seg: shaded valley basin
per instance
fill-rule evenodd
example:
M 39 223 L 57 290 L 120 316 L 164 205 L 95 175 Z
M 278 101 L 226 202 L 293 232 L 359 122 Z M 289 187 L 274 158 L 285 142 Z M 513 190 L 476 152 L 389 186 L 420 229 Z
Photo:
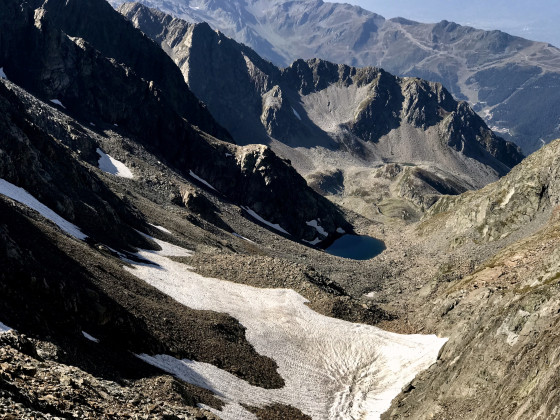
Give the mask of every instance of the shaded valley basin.
M 340 257 L 356 260 L 368 260 L 382 253 L 386 248 L 385 243 L 378 239 L 364 235 L 345 235 L 338 239 L 330 246 L 325 251 L 329 254 Z

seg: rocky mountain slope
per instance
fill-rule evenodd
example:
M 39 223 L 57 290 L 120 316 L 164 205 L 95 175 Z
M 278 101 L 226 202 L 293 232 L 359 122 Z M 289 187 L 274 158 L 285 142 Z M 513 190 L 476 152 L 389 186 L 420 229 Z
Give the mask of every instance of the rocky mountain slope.
M 546 43 L 534 42 L 497 31 L 483 31 L 445 21 L 435 24 L 424 24 L 401 18 L 388 19 L 355 6 L 312 0 L 287 1 L 283 0 L 218 1 L 182 0 L 165 1 L 155 0 L 142 0 L 143 4 L 191 22 L 206 22 L 230 37 L 252 48 L 263 57 L 280 66 L 287 66 L 297 59 L 319 58 L 358 67 L 377 66 L 399 76 L 412 76 L 442 83 L 455 97 L 468 101 L 493 129 L 522 147 L 525 153 L 530 153 L 558 136 L 560 119 L 558 112 L 560 61 L 560 50 Z M 111 0 L 116 8 L 123 0 Z
M 331 418 L 347 412 L 363 413 L 366 407 L 375 407 L 372 416 L 384 411 L 402 384 L 433 363 L 444 340 L 433 336 L 408 337 L 384 332 L 371 325 L 392 316 L 375 306 L 360 303 L 337 284 L 308 263 L 323 253 L 260 227 L 251 214 L 212 189 L 201 177 L 187 177 L 163 164 L 138 139 L 111 125 L 89 124 L 67 114 L 58 104 L 49 105 L 10 81 L 0 80 L 2 132 L 9 136 L 0 149 L 7 169 L 0 180 L 1 245 L 0 304 L 0 413 L 5 416 L 46 418 L 55 417 L 99 418 L 113 416 L 190 418 Z M 261 397 L 237 400 L 226 387 L 231 383 Z M 354 383 L 352 371 L 376 387 L 358 385 L 352 393 L 344 391 Z M 323 373 L 328 365 L 329 377 L 318 375 L 315 381 L 297 374 L 303 369 Z M 180 300 L 167 283 L 178 270 Z M 194 291 L 208 281 L 219 286 L 211 293 Z M 238 311 L 259 310 L 258 316 L 243 318 Z M 65 178 L 73 195 L 63 201 Z M 323 219 L 309 228 L 324 231 Z M 97 155 L 88 162 L 87 154 L 92 148 Z M 288 177 L 280 165 L 272 171 Z M 347 347 L 348 332 L 356 345 Z M 255 337 L 255 321 L 263 330 Z M 244 168 L 252 168 L 249 153 Z M 187 288 L 184 283 L 194 278 L 196 282 Z M 359 364 L 348 366 L 346 360 L 356 360 Z M 100 164 L 108 159 L 115 168 Z M 391 362 L 396 348 L 400 358 Z M 175 366 L 192 366 L 193 372 Z M 130 172 L 113 170 L 125 166 Z
M 237 146 L 188 89 L 176 67 L 165 54 L 101 0 L 93 0 L 77 3 L 59 0 L 18 3 L 3 1 L 0 77 L 0 262 L 0 412 L 4 418 L 100 417 L 175 418 L 322 418 L 370 411 L 374 416 L 385 410 L 402 385 L 434 362 L 444 339 L 433 336 L 409 337 L 383 332 L 372 325 L 392 315 L 373 305 L 364 305 L 308 263 L 325 252 L 300 243 L 328 241 L 353 230 L 347 214 L 310 189 L 293 168 L 264 145 Z M 169 79 L 149 69 L 134 69 L 135 56 L 164 61 L 161 67 L 173 69 Z M 261 397 L 246 400 L 222 389 L 230 382 Z M 105 42 L 122 42 L 139 50 L 113 57 L 118 48 Z M 309 382 L 298 371 L 325 372 Z M 176 74 L 178 93 L 166 91 Z M 198 289 L 207 283 L 218 285 L 213 291 Z M 222 272 L 215 279 L 196 273 Z M 182 368 L 175 370 L 159 360 L 171 361 Z M 357 373 L 366 384 L 353 387 Z M 243 317 L 249 309 L 257 310 L 257 316 Z M 94 26 L 103 36 L 88 33 Z M 345 360 L 357 360 L 357 365 L 347 365 Z M 26 48 L 13 47 L 20 40 Z M 377 365 L 361 363 L 376 359 Z M 392 355 L 398 349 L 398 362 Z
M 523 158 L 515 146 L 494 135 L 466 103 L 457 103 L 441 85 L 412 78 L 398 78 L 380 69 L 368 67 L 360 69 L 318 60 L 299 60 L 283 70 L 262 59 L 252 50 L 214 31 L 206 24 L 191 24 L 138 4 L 127 3 L 119 9 L 131 22 L 163 47 L 181 69 L 189 86 L 238 143 L 266 143 L 287 159 L 322 193 L 348 197 L 361 196 L 361 203 L 351 203 L 352 208 L 368 213 L 375 212 L 387 197 L 403 201 L 407 212 L 416 214 L 432 204 L 435 196 L 442 193 L 457 193 L 482 186 L 504 174 Z M 373 169 L 390 163 L 415 167 L 407 170 L 384 169 L 385 173 L 394 173 L 391 177 L 371 175 Z M 372 197 L 371 192 L 387 189 L 387 182 L 390 190 L 378 197 Z M 338 180 L 332 177 L 332 169 L 341 171 Z
M 0 335 L 0 415 L 4 418 L 324 419 L 381 418 L 557 419 L 558 381 L 559 183 L 560 139 L 521 162 L 501 180 L 482 189 L 439 199 L 418 222 L 382 219 L 381 224 L 335 206 L 311 190 L 289 164 L 263 145 L 239 146 L 189 90 L 171 59 L 101 0 L 52 0 L 17 4 L 4 0 L 0 44 Z M 361 72 L 319 61 L 300 61 L 277 77 L 298 81 L 302 96 L 320 94 L 322 90 L 359 85 L 361 76 L 377 94 L 368 101 L 402 91 L 404 86 L 430 97 L 443 110 L 450 104 L 454 132 L 481 127 L 440 87 L 411 78 L 407 83 L 375 68 Z M 383 239 L 387 249 L 376 258 L 363 261 L 335 257 L 302 241 L 331 241 L 345 230 Z M 383 180 L 412 174 L 435 188 L 450 188 L 421 167 L 390 162 L 365 174 Z M 294 92 L 279 85 L 272 93 L 263 130 L 285 128 L 274 121 L 297 114 L 281 105 L 274 93 Z M 421 124 L 441 126 L 448 116 L 434 117 L 427 107 L 407 101 L 400 113 Z M 482 135 L 480 142 L 457 139 L 455 144 L 469 145 L 487 156 L 508 156 L 507 148 L 493 150 Z M 337 188 L 340 173 L 318 179 L 316 188 Z M 159 73 L 152 58 L 174 73 Z M 135 69 L 135 56 L 150 60 Z M 118 51 L 119 42 L 139 50 Z M 369 126 L 360 128 L 374 136 L 379 132 Z M 21 41 L 27 47 L 18 49 L 11 43 Z
M 97 190 L 100 196 L 115 194 L 114 212 L 130 219 L 113 221 L 102 214 L 91 217 L 98 227 L 111 224 L 113 232 L 126 234 L 129 224 L 150 234 L 196 251 L 195 256 L 167 261 L 158 257 L 159 267 L 146 267 L 158 274 L 166 264 L 185 262 L 206 278 L 221 278 L 258 288 L 291 288 L 307 298 L 315 311 L 348 320 L 381 325 L 386 329 L 450 337 L 437 363 L 403 388 L 385 418 L 534 418 L 555 416 L 557 290 L 558 208 L 560 201 L 556 180 L 560 142 L 553 143 L 527 159 L 502 180 L 481 190 L 439 200 L 418 225 L 378 224 L 356 217 L 356 230 L 384 238 L 388 248 L 380 257 L 367 261 L 341 260 L 275 235 L 244 218 L 238 207 L 195 185 L 158 162 L 138 144 L 108 128 L 100 134 L 4 80 L 2 132 L 28 134 L 3 145 L 3 157 L 17 158 L 9 145 L 27 142 L 42 164 L 28 166 L 27 178 L 41 181 L 39 167 L 46 166 L 43 175 L 58 173 L 43 158 L 43 152 L 70 162 L 87 184 L 73 184 L 72 191 Z M 0 413 L 16 416 L 96 418 L 102 416 L 176 416 L 180 418 L 245 418 L 224 412 L 224 402 L 212 395 L 201 378 L 167 375 L 141 362 L 129 353 L 164 354 L 211 363 L 264 390 L 281 386 L 285 376 L 278 374 L 273 360 L 252 349 L 244 324 L 224 313 L 191 309 L 136 278 L 133 267 L 140 268 L 151 255 L 130 253 L 115 239 L 102 239 L 102 231 L 82 229 L 94 239 L 84 242 L 70 236 L 30 208 L 4 196 L 0 194 L 2 220 L 0 328 L 15 327 L 19 332 L 0 333 L 1 349 Z M 77 143 L 93 142 L 126 163 L 134 173 L 133 180 L 106 174 L 64 146 L 65 136 L 75 133 Z M 206 210 L 179 206 L 170 202 L 168 184 L 190 188 L 216 208 L 213 221 Z M 260 418 L 309 418 L 296 408 L 280 404 L 250 408 Z M 136 246 L 156 248 L 167 245 L 137 235 Z M 52 202 L 48 204 L 77 224 L 86 223 Z M 33 191 L 45 202 L 52 194 L 45 185 Z M 81 215 L 80 197 L 70 199 Z M 100 185 L 90 189 L 87 173 Z M 231 231 L 256 243 L 231 235 Z
M 12 22 L 10 31 L 5 34 L 0 54 L 3 58 L 0 65 L 9 79 L 46 100 L 55 100 L 72 115 L 97 127 L 115 126 L 134 136 L 149 150 L 157 154 L 184 175 L 194 174 L 237 203 L 252 209 L 268 221 L 281 224 L 297 238 L 314 239 L 315 232 L 304 223 L 320 217 L 329 233 L 335 233 L 337 227 L 349 228 L 335 208 L 326 200 L 308 188 L 294 170 L 265 147 L 251 147 L 239 148 L 231 144 L 229 135 L 212 117 L 186 86 L 178 70 L 163 52 L 126 22 L 105 3 L 97 1 L 76 6 L 73 2 L 39 1 L 22 9 L 15 6 L 13 2 L 7 1 L 2 20 Z M 65 23 L 86 21 L 104 13 L 111 16 L 104 37 L 88 34 L 89 25 Z M 127 36 L 134 47 L 114 59 L 112 51 L 119 49 L 109 44 Z M 287 194 L 288 188 L 277 188 L 281 185 L 289 186 L 289 196 L 306 205 L 295 213 L 293 207 L 287 204 L 286 196 L 270 196 L 271 189 Z M 162 65 L 157 68 L 158 74 L 152 69 L 133 71 L 136 60 L 143 62 L 161 61 Z M 87 156 L 91 160 L 96 156 L 94 147 L 90 145 Z M 23 39 L 26 44 L 22 50 L 18 45 L 17 39 Z M 209 135 L 221 137 L 221 141 Z
M 440 200 L 412 233 L 411 242 L 424 244 L 423 258 L 416 258 L 414 246 L 404 250 L 410 257 L 400 265 L 403 269 L 397 287 L 401 289 L 401 304 L 410 310 L 408 326 L 411 330 L 434 331 L 450 337 L 438 363 L 430 372 L 416 379 L 382 418 L 452 418 L 495 419 L 514 418 L 535 419 L 540 418 L 553 419 L 558 417 L 556 392 L 558 355 L 556 346 L 559 302 L 559 268 L 558 261 L 560 196 L 557 184 L 557 171 L 560 152 L 560 141 L 555 141 L 531 156 L 500 181 L 479 191 L 466 193 L 454 199 L 450 197 Z M 373 301 L 394 296 L 386 285 Z M 417 264 L 427 271 L 421 280 L 412 280 L 418 273 Z M 433 268 L 424 265 L 432 253 Z

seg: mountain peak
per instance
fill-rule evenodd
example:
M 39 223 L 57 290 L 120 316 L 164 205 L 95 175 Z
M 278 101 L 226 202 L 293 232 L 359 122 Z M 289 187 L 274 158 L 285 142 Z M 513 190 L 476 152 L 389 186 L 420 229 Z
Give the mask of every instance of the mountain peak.
M 445 20 L 431 24 L 418 23 L 402 18 L 386 20 L 377 14 L 352 5 L 317 1 L 295 1 L 279 0 L 272 2 L 256 0 L 250 2 L 232 1 L 225 5 L 219 2 L 199 3 L 194 7 L 182 0 L 143 0 L 145 4 L 191 22 L 206 21 L 215 29 L 252 48 L 263 57 L 281 67 L 286 67 L 299 58 L 310 59 L 315 57 L 356 67 L 381 67 L 398 76 L 413 76 L 442 83 L 458 99 L 468 101 L 474 109 L 482 115 L 488 125 L 495 128 L 503 136 L 519 145 L 528 154 L 558 136 L 557 121 L 560 115 L 560 50 L 545 43 L 534 42 L 498 31 L 484 31 Z
M 353 182 L 353 168 L 370 168 L 393 163 L 420 165 L 428 164 L 429 168 L 419 168 L 413 175 L 415 183 L 395 181 L 408 187 L 400 189 L 400 199 L 411 200 L 420 208 L 414 215 L 433 204 L 435 190 L 460 192 L 497 179 L 524 157 L 516 146 L 496 137 L 466 102 L 457 102 L 440 83 L 413 78 L 401 78 L 375 67 L 358 68 L 317 58 L 295 60 L 290 66 L 280 69 L 260 57 L 247 47 L 216 33 L 193 35 L 193 25 L 177 19 L 167 26 L 168 19 L 145 8 L 127 13 L 127 17 L 147 33 L 156 33 L 154 40 L 164 48 L 180 68 L 196 95 L 203 100 L 220 123 L 229 130 L 238 144 L 257 143 L 270 144 L 276 153 L 294 163 L 295 167 L 315 185 L 323 185 L 322 178 L 332 178 L 327 169 L 333 161 L 347 183 Z M 430 181 L 441 176 L 433 173 L 435 167 L 437 174 L 447 173 L 452 186 L 445 186 L 449 181 Z M 345 191 L 340 184 L 334 190 Z M 429 190 L 429 199 L 422 195 Z M 147 29 L 141 23 L 146 21 Z

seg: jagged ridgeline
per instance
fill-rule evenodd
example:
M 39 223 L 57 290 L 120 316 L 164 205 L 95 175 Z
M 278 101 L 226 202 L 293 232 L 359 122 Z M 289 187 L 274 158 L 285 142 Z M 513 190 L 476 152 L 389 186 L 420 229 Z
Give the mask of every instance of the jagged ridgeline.
M 366 196 L 362 203 L 350 205 L 359 212 L 365 200 L 370 208 L 363 211 L 366 215 L 378 206 L 384 206 L 389 193 L 373 198 L 371 192 L 386 189 L 388 182 L 409 213 L 417 213 L 430 206 L 439 193 L 459 193 L 469 189 L 481 187 L 505 174 L 523 158 L 519 148 L 495 135 L 478 115 L 464 102 L 457 102 L 442 85 L 413 78 L 396 77 L 379 68 L 357 68 L 316 59 L 296 61 L 288 67 L 281 69 L 261 58 L 251 49 L 211 29 L 206 23 L 191 24 L 140 4 L 126 3 L 119 9 L 133 24 L 153 39 L 174 59 L 192 90 L 202 99 L 220 124 L 227 128 L 237 143 L 266 143 L 291 162 L 319 192 L 337 191 L 348 196 Z M 375 170 L 389 163 L 400 165 L 394 170 L 384 170 L 394 176 L 372 175 Z M 332 184 L 332 170 L 341 170 L 338 182 L 324 189 L 321 185 Z M 401 213 L 390 209 L 386 213 Z
M 484 31 L 446 21 L 430 24 L 419 23 L 406 19 L 406 9 L 402 10 L 404 17 L 389 19 L 353 5 L 317 0 L 303 0 L 297 1 L 275 0 L 221 1 L 202 2 L 193 0 L 142 0 L 143 4 L 191 22 L 207 22 L 215 29 L 252 48 L 263 57 L 282 67 L 288 66 L 297 59 L 317 58 L 358 67 L 378 66 L 396 75 L 418 77 L 442 83 L 456 98 L 469 101 L 493 129 L 522 147 L 525 153 L 532 152 L 559 136 L 560 49 L 546 43 L 535 42 L 498 31 Z M 115 7 L 122 5 L 123 0 L 110 0 Z
M 340 226 L 351 229 L 334 206 L 307 187 L 304 180 L 287 164 L 266 148 L 239 148 L 234 145 L 228 132 L 216 122 L 206 108 L 191 92 L 178 69 L 163 51 L 125 21 L 106 2 L 90 0 L 85 2 L 39 1 L 27 3 L 21 7 L 12 1 L 3 1 L 2 25 L 10 29 L 3 34 L 0 55 L 3 67 L 10 80 L 46 100 L 55 99 L 63 104 L 71 115 L 83 121 L 124 129 L 151 152 L 159 156 L 181 173 L 187 175 L 192 171 L 205 179 L 223 194 L 242 205 L 252 208 L 268 221 L 280 224 L 296 238 L 312 239 L 313 231 L 304 222 L 320 218 L 331 234 Z M 293 200 L 303 204 L 297 209 L 290 204 Z

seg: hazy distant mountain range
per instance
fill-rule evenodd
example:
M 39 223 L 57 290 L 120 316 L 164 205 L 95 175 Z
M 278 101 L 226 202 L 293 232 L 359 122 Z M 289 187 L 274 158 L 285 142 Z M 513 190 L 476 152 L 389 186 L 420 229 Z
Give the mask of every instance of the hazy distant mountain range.
M 356 6 L 312 0 L 287 1 L 283 0 L 249 0 L 245 1 L 205 0 L 143 0 L 142 3 L 191 22 L 207 22 L 214 28 L 252 48 L 265 58 L 280 66 L 286 66 L 298 58 L 319 58 L 355 66 L 378 66 L 397 75 L 421 77 L 428 80 L 441 82 L 456 98 L 466 100 L 486 119 L 488 125 L 503 136 L 516 142 L 527 154 L 560 135 L 560 50 L 546 43 L 534 42 L 497 31 L 484 31 L 444 21 L 436 24 L 423 24 L 400 18 L 387 20 L 381 16 Z M 112 0 L 114 7 L 124 2 Z
M 358 5 L 368 10 L 374 10 L 378 13 L 388 18 L 403 16 L 416 21 L 428 23 L 449 20 L 465 25 L 487 30 L 500 30 L 510 34 L 533 40 L 551 43 L 555 46 L 560 46 L 560 34 L 557 23 L 560 19 L 560 11 L 556 0 L 537 0 L 533 2 L 513 2 L 509 0 L 494 0 L 490 2 L 486 0 L 472 0 L 458 7 L 456 2 L 445 0 L 425 0 L 421 2 L 414 0 L 387 1 L 383 0 L 347 0 L 338 2 Z

